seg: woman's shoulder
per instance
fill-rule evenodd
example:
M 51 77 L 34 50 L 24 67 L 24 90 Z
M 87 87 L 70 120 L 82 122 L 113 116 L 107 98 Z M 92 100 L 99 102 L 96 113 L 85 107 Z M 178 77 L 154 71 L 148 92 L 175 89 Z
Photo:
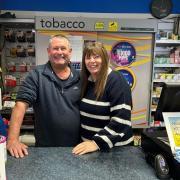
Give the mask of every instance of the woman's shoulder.
M 118 80 L 123 79 L 123 76 L 120 72 L 113 70 L 112 69 L 108 76 L 108 79 L 112 81 L 113 80 Z
M 107 81 L 107 86 L 111 87 L 111 88 L 115 86 L 118 87 L 123 87 L 121 86 L 126 87 L 127 87 L 129 86 L 126 79 L 125 78 L 122 73 L 118 71 L 113 70 L 109 73 Z

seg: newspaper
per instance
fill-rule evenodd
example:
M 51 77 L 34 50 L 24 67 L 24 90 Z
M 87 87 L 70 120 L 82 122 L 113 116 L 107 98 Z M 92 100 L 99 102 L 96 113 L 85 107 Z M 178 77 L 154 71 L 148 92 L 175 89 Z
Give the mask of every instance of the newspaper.
M 173 154 L 175 159 L 180 163 L 180 112 L 163 112 L 163 115 L 164 119 L 167 132 L 168 136 L 171 149 L 172 153 Z

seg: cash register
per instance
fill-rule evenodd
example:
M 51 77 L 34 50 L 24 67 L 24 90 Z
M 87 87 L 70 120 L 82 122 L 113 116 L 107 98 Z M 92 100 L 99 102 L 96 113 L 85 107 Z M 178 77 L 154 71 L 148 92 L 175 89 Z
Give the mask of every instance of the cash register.
M 171 148 L 169 138 L 167 132 L 166 127 L 154 127 L 150 128 L 144 129 L 141 135 L 141 146 L 145 154 L 145 157 L 146 161 L 154 167 L 156 174 L 159 179 L 169 179 L 171 178 L 179 180 L 180 178 L 180 163 L 174 156 L 171 150 Z M 163 83 L 162 89 L 157 108 L 154 116 L 154 120 L 163 122 L 164 120 L 163 116 L 163 112 L 180 112 L 180 84 L 167 83 Z

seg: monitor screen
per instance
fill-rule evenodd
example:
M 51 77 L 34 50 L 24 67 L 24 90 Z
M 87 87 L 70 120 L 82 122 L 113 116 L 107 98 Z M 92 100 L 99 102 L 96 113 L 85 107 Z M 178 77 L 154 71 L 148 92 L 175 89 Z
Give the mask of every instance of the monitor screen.
M 167 84 L 169 83 L 164 83 L 161 93 L 158 103 L 154 118 L 155 121 L 164 121 L 163 117 L 162 112 L 180 112 L 180 84 L 172 84 L 174 83 Z

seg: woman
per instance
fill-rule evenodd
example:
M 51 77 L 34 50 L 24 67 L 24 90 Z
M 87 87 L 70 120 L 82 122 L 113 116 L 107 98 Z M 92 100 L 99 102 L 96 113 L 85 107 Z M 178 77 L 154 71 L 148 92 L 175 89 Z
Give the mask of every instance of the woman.
M 132 130 L 131 123 L 131 114 L 132 102 L 131 91 L 129 86 L 123 76 L 119 72 L 111 70 L 109 67 L 109 59 L 108 54 L 106 50 L 102 44 L 97 42 L 88 43 L 84 49 L 83 53 L 82 64 L 82 87 L 80 108 L 81 120 L 81 135 L 84 142 L 80 143 L 74 148 L 72 152 L 79 155 L 99 150 L 106 151 L 115 146 L 120 146 L 130 144 L 133 140 Z

